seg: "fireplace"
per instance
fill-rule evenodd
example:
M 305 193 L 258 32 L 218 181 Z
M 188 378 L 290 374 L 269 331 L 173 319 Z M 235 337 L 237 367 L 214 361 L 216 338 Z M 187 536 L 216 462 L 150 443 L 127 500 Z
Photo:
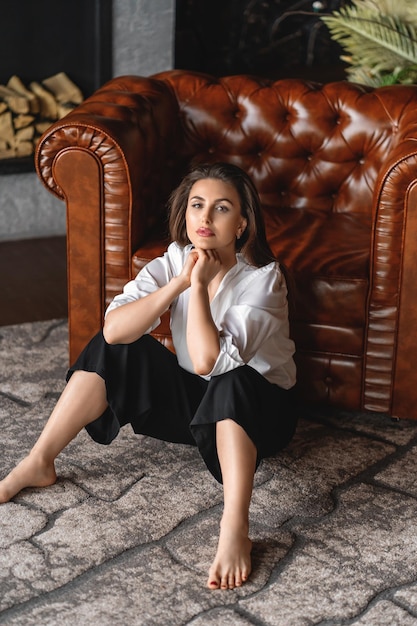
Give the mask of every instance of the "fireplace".
M 63 71 L 79 88 L 85 98 L 91 95 L 98 87 L 111 78 L 112 72 L 112 47 L 111 43 L 112 7 L 112 0 L 1 0 L 2 15 L 0 21 L 0 84 L 5 86 L 12 76 L 18 76 L 25 86 L 33 81 L 40 82 Z M 0 159 L 0 173 L 12 173 L 34 170 L 33 157 Z

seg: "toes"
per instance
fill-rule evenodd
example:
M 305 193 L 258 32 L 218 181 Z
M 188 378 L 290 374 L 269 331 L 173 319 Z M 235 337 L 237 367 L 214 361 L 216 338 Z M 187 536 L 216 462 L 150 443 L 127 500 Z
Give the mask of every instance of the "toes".
M 220 588 L 223 590 L 229 589 L 229 577 L 227 576 L 223 576 L 221 580 Z
M 207 583 L 207 587 L 210 589 L 214 590 L 219 589 L 221 584 L 221 580 L 219 575 L 217 571 L 213 568 L 212 567 L 209 571 L 209 575 Z
M 230 589 L 230 590 L 240 586 L 241 584 L 240 579 L 236 576 L 233 574 L 228 574 L 230 575 L 226 575 L 222 578 L 221 585 L 221 589 Z
M 227 571 L 223 573 L 215 569 L 211 570 L 207 581 L 207 587 L 212 590 L 220 589 L 223 590 L 231 590 L 242 586 L 247 580 L 249 576 L 249 571 L 245 568 L 242 570 L 238 569 L 235 571 Z
M 234 589 L 236 586 L 235 577 L 233 576 L 234 577 L 229 577 L 229 589 Z
M 211 589 L 216 590 L 214 589 L 219 589 L 219 582 L 214 580 L 209 580 L 207 586 Z

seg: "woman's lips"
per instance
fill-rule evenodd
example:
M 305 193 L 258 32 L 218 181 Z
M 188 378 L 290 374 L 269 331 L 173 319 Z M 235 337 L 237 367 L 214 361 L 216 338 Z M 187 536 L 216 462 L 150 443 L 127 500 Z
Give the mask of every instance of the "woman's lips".
M 200 236 L 205 237 L 209 237 L 214 235 L 214 233 L 209 229 L 204 228 L 200 228 L 197 230 L 197 234 Z

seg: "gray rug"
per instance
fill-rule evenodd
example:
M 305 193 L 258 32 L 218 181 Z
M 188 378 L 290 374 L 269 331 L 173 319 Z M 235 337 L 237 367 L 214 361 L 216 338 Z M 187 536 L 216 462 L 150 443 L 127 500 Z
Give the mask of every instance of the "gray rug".
M 417 625 L 417 422 L 394 422 L 384 416 L 316 412 L 302 418 L 295 438 L 286 451 L 262 464 L 257 474 L 251 509 L 251 534 L 254 544 L 251 580 L 238 591 L 210 591 L 205 588 L 207 571 L 215 552 L 222 497 L 221 488 L 207 472 L 195 449 L 135 436 L 127 426 L 110 447 L 94 444 L 84 432 L 58 457 L 58 484 L 43 490 L 25 490 L 10 503 L 0 506 L 0 623 L 10 625 L 110 625 L 278 626 L 329 625 Z M 4 475 L 33 445 L 63 387 L 67 361 L 67 327 L 65 319 L 0 328 L 0 477 Z

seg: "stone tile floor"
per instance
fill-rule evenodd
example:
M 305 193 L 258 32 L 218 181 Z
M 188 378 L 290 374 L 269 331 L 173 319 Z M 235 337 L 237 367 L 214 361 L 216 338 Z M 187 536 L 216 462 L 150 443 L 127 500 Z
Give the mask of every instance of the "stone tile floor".
M 84 432 L 60 455 L 57 466 L 60 478 L 55 486 L 42 490 L 26 490 L 9 503 L 0 506 L 0 624 L 34 626 L 146 625 L 241 626 L 339 626 L 410 626 L 417 623 L 417 422 L 395 422 L 383 415 L 315 412 L 300 418 L 299 430 L 290 446 L 275 458 L 263 462 L 257 474 L 251 509 L 251 535 L 254 542 L 252 575 L 248 583 L 237 591 L 210 591 L 205 588 L 206 573 L 214 554 L 222 499 L 221 489 L 207 472 L 195 449 L 136 436 L 126 427 L 110 447 L 95 445 Z M 0 476 L 4 475 L 31 447 L 62 389 L 67 363 L 67 323 L 63 319 L 0 328 Z

